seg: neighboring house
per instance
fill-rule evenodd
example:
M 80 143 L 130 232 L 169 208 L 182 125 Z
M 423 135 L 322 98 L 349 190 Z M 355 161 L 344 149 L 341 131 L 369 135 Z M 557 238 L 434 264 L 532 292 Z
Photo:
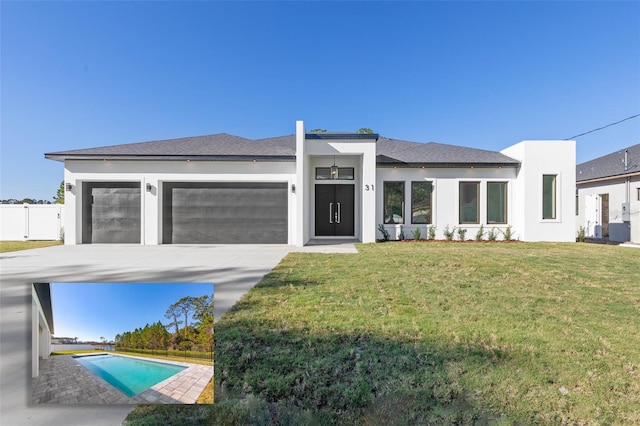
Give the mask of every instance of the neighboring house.
M 576 203 L 577 228 L 584 227 L 586 237 L 618 242 L 625 242 L 629 241 L 640 243 L 640 144 L 629 147 L 578 165 L 576 169 L 576 182 L 577 186 Z
M 46 283 L 34 283 L 32 286 L 32 377 L 37 377 L 39 374 L 39 360 L 48 358 L 51 352 L 51 339 L 54 332 L 52 304 L 50 284 Z
M 471 239 L 479 227 L 503 229 L 511 225 L 515 237 L 525 241 L 575 241 L 575 219 L 573 201 L 575 186 L 575 141 L 525 141 L 499 152 L 432 143 L 407 142 L 369 134 L 341 133 L 305 133 L 303 121 L 297 121 L 295 135 L 253 140 L 226 134 L 128 144 L 44 154 L 46 158 L 65 162 L 66 196 L 65 244 L 110 243 L 175 244 L 226 243 L 272 243 L 302 246 L 314 239 L 346 238 L 370 243 L 381 237 L 377 227 L 382 223 L 394 238 L 403 230 L 408 237 L 417 226 L 426 237 L 428 225 L 436 227 L 439 239 L 445 226 L 466 228 Z

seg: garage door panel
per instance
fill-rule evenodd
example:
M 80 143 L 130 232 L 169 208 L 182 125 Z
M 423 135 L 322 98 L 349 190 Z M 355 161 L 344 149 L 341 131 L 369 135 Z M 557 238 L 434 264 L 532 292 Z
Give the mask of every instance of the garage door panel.
M 286 244 L 288 240 L 288 196 L 286 183 L 240 182 L 196 182 L 186 183 L 168 182 L 163 185 L 163 243 L 227 244 L 231 243 L 262 244 L 275 243 Z
M 140 243 L 141 227 L 141 187 L 139 182 L 84 182 L 83 187 L 83 243 Z

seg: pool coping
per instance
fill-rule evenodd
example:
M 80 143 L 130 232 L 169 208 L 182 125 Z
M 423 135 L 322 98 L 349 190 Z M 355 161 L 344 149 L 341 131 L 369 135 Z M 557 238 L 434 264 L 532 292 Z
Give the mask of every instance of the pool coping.
M 76 404 L 194 404 L 213 376 L 213 366 L 203 365 L 171 360 L 165 360 L 104 352 L 97 352 L 89 355 L 113 355 L 150 361 L 183 366 L 187 368 L 140 393 L 133 397 L 129 397 L 82 365 L 71 355 L 57 355 L 41 361 L 42 374 L 32 381 L 33 402 L 38 404 L 47 403 Z

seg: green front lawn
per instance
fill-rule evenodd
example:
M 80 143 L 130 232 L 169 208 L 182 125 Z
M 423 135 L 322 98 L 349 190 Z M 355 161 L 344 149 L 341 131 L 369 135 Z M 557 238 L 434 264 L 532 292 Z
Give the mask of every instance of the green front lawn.
M 215 423 L 222 424 L 341 424 L 423 424 L 456 423 L 549 424 L 640 424 L 640 250 L 600 245 L 532 243 L 507 244 L 387 243 L 360 246 L 358 255 L 290 254 L 216 324 L 216 404 L 212 407 Z
M 0 241 L 0 253 L 7 252 L 24 250 L 47 247 L 51 246 L 62 245 L 64 242 L 57 240 L 59 241 Z

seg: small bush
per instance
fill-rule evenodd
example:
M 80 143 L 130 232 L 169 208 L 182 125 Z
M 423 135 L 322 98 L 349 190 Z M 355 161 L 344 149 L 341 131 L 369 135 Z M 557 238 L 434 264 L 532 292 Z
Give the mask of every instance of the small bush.
M 406 236 L 405 237 L 404 229 L 403 225 L 400 225 L 400 231 L 398 237 L 399 240 L 401 241 L 405 240 Z
M 432 225 L 428 227 L 428 240 L 435 240 L 436 234 L 436 227 Z
M 389 241 L 390 237 L 389 233 L 385 227 L 384 224 L 379 224 L 378 229 L 379 231 L 382 235 L 384 241 Z
M 494 226 L 487 234 L 487 237 L 489 241 L 496 241 L 498 233 L 498 232 Z
M 586 229 L 584 226 L 580 226 L 578 233 L 577 240 L 577 242 L 585 242 Z
M 484 235 L 485 231 L 484 230 L 483 225 L 481 225 L 477 232 L 475 236 L 475 241 L 477 241 L 478 242 L 483 240 Z
M 443 230 L 443 233 L 447 241 L 452 241 L 455 233 L 456 227 L 454 226 L 451 230 L 447 224 Z
M 461 227 L 457 229 L 458 239 L 461 241 L 465 241 L 466 237 L 467 229 Z
M 419 227 L 415 227 L 413 231 L 413 239 L 416 241 L 420 240 L 421 232 Z
M 502 231 L 503 237 L 504 235 L 504 240 L 508 241 L 513 240 L 514 236 L 511 225 L 508 225 L 506 229 Z

